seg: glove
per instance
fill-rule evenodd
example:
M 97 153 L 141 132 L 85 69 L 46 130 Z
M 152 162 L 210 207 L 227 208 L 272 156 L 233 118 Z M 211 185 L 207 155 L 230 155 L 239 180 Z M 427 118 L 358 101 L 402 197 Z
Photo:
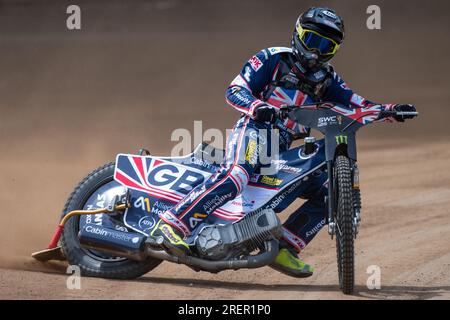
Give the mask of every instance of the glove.
M 267 104 L 263 104 L 259 106 L 254 110 L 254 118 L 256 121 L 263 122 L 269 122 L 272 124 L 276 122 L 278 113 L 276 108 Z
M 416 110 L 415 106 L 411 104 L 396 104 L 393 108 L 394 111 L 403 112 L 415 112 Z M 397 115 L 392 117 L 399 122 L 404 122 L 406 118 L 407 119 L 411 119 L 415 117 L 414 115 Z

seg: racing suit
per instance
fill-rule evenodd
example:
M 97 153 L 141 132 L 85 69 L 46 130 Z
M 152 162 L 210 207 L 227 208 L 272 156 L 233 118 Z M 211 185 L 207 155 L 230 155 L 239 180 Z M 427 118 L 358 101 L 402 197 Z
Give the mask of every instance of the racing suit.
M 248 183 L 253 173 L 260 169 L 262 165 L 258 150 L 261 145 L 265 144 L 266 152 L 272 153 L 270 139 L 263 139 L 259 133 L 263 128 L 270 131 L 274 128 L 278 129 L 279 151 L 288 150 L 293 140 L 307 136 L 310 130 L 290 120 L 277 119 L 274 125 L 254 120 L 255 109 L 265 103 L 278 108 L 284 105 L 298 105 L 326 101 L 349 105 L 357 108 L 373 106 L 371 102 L 354 93 L 336 73 L 329 64 L 311 74 L 306 71 L 302 74 L 296 67 L 291 49 L 282 47 L 272 47 L 260 51 L 246 62 L 239 74 L 231 83 L 226 92 L 226 102 L 242 114 L 227 141 L 224 160 L 219 170 L 208 179 L 196 187 L 172 209 L 161 214 L 161 218 L 167 223 L 175 227 L 186 236 L 192 232 L 201 220 L 223 205 L 237 196 Z M 304 183 L 300 184 L 296 194 L 307 201 L 287 219 L 283 226 L 283 240 L 299 252 L 308 244 L 326 223 L 326 211 L 324 198 L 327 193 L 327 176 L 324 172 L 312 176 Z M 383 105 L 382 108 L 389 108 L 393 105 Z

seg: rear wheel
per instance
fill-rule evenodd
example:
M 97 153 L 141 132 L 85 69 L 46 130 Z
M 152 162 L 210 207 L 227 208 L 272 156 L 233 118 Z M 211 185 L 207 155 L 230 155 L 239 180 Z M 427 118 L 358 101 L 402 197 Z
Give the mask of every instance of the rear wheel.
M 350 160 L 344 156 L 339 156 L 336 158 L 334 171 L 336 194 L 336 243 L 339 280 L 340 287 L 344 294 L 352 294 L 354 287 L 354 246 L 353 221 L 353 197 L 352 180 Z
M 61 240 L 62 247 L 69 264 L 79 266 L 83 275 L 106 278 L 125 279 L 131 279 L 136 278 L 150 271 L 160 264 L 161 260 L 151 258 L 144 261 L 135 261 L 120 257 L 116 257 L 99 252 L 85 249 L 81 247 L 78 238 L 78 233 L 81 225 L 85 223 L 95 223 L 110 227 L 117 228 L 123 231 L 128 231 L 126 227 L 122 222 L 120 217 L 113 219 L 106 215 L 100 214 L 99 215 L 79 216 L 73 217 L 66 223 Z M 69 197 L 64 207 L 63 214 L 64 215 L 73 210 L 86 209 L 94 209 L 105 206 L 114 195 L 122 193 L 125 189 L 113 180 L 114 168 L 114 161 L 95 170 L 82 180 Z

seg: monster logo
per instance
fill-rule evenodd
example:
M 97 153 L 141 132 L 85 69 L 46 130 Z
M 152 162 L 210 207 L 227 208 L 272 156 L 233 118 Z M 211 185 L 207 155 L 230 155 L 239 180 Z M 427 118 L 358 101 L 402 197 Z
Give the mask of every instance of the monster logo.
M 344 135 L 337 135 L 339 136 L 335 136 L 336 142 L 338 144 L 347 144 L 348 142 L 348 137 Z

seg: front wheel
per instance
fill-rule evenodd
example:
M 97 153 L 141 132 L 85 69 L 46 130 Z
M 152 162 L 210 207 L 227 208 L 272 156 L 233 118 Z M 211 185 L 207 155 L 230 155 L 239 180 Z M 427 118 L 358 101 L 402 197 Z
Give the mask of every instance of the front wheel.
M 336 158 L 334 169 L 334 178 L 336 208 L 336 215 L 335 219 L 336 225 L 336 242 L 339 283 L 340 287 L 344 294 L 352 294 L 354 287 L 354 244 L 353 221 L 353 199 L 352 172 L 349 158 L 341 155 Z
M 102 214 L 95 215 L 79 216 L 70 218 L 64 228 L 61 241 L 62 247 L 69 264 L 79 266 L 83 275 L 96 277 L 122 279 L 131 279 L 136 278 L 150 271 L 160 264 L 161 260 L 150 258 L 144 261 L 135 261 L 120 257 L 116 257 L 96 251 L 83 248 L 79 244 L 78 234 L 80 227 L 86 223 L 90 223 L 102 225 L 124 231 L 129 231 L 120 219 L 113 219 L 106 215 Z M 67 201 L 62 214 L 64 215 L 73 210 L 89 210 L 104 207 L 115 195 L 124 193 L 124 188 L 113 180 L 115 164 L 111 162 L 95 170 L 82 180 L 73 192 Z

